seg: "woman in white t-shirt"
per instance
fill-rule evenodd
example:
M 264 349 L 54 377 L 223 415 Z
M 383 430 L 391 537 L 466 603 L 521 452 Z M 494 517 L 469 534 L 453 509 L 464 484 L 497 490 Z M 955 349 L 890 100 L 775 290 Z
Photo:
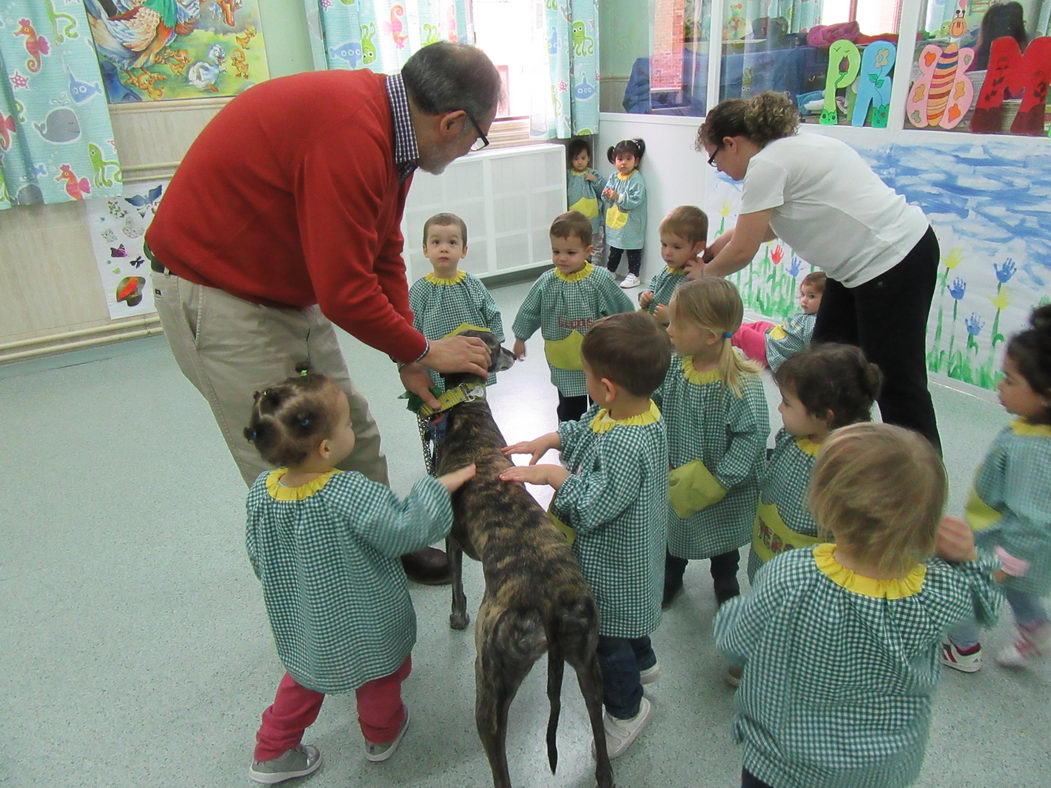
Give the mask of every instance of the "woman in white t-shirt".
M 778 237 L 800 256 L 829 276 L 813 334 L 813 342 L 833 341 L 858 345 L 886 375 L 879 404 L 883 421 L 918 430 L 937 447 L 941 447 L 927 381 L 925 336 L 940 258 L 937 238 L 922 210 L 884 184 L 853 148 L 839 140 L 817 134 L 798 134 L 799 115 L 793 102 L 780 94 L 765 92 L 749 100 L 733 99 L 722 102 L 709 113 L 698 132 L 696 147 L 708 155 L 709 164 L 744 185 L 737 225 L 716 239 L 705 252 L 705 266 L 695 265 L 689 276 L 732 274 L 750 264 L 761 243 Z

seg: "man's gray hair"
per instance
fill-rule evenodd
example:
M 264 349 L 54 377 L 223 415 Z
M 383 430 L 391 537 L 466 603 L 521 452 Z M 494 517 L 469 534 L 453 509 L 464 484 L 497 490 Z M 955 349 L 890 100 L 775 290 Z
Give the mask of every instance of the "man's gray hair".
M 472 45 L 440 41 L 422 48 L 412 55 L 404 65 L 401 72 L 409 97 L 422 112 L 436 115 L 464 109 L 478 123 L 498 105 L 501 91 L 500 77 L 495 67 L 483 51 Z

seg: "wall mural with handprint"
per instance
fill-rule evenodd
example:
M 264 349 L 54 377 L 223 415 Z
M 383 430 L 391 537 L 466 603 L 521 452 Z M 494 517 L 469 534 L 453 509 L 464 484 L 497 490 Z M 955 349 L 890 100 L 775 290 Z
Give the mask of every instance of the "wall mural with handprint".
M 938 281 L 928 323 L 928 367 L 931 371 L 987 389 L 995 389 L 1006 338 L 1025 327 L 1032 308 L 1051 301 L 1051 175 L 1051 151 L 1006 139 L 991 141 L 984 137 L 970 145 L 956 147 L 898 143 L 880 146 L 854 146 L 886 183 L 924 210 L 938 234 L 942 255 Z M 794 310 L 798 281 L 813 268 L 777 240 L 762 245 L 752 264 L 731 278 L 738 286 L 748 309 L 780 320 Z M 711 216 L 712 238 L 736 223 L 741 186 L 719 173 L 702 206 Z
M 269 76 L 257 0 L 84 0 L 109 102 L 116 103 L 235 95 Z

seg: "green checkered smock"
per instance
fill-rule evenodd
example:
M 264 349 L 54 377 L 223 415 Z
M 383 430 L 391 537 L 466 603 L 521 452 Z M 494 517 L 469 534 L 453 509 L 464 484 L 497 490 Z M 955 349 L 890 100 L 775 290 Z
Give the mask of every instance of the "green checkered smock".
M 756 516 L 759 488 L 769 430 L 768 408 L 762 384 L 757 374 L 746 376 L 742 383 L 743 397 L 736 397 L 714 371 L 698 372 L 693 368 L 692 358 L 673 355 L 665 381 L 654 397 L 660 407 L 667 426 L 671 468 L 676 468 L 698 459 L 727 492 L 724 498 L 685 519 L 680 518 L 669 506 L 668 548 L 672 555 L 689 559 L 704 559 L 734 550 L 749 542 Z
M 759 508 L 753 531 L 752 544 L 747 569 L 749 580 L 753 580 L 757 570 L 775 555 L 817 540 L 818 528 L 806 504 L 807 489 L 820 444 L 808 439 L 794 436 L 782 428 L 777 435 L 775 446 L 760 480 Z
M 280 482 L 287 468 L 260 474 L 248 494 L 246 543 L 251 564 L 262 585 L 265 604 L 280 659 L 291 676 L 304 687 L 327 694 L 352 691 L 369 681 L 394 673 L 410 652 L 416 640 L 416 621 L 400 556 L 421 549 L 447 535 L 452 525 L 451 496 L 435 478 L 426 477 L 417 482 L 409 496 L 400 501 L 390 489 L 355 472 L 332 471 L 298 487 L 284 487 Z
M 645 310 L 652 315 L 658 305 L 668 305 L 676 289 L 686 281 L 685 269 L 676 269 L 668 266 L 652 278 L 648 288 L 654 296 L 650 303 Z
M 585 396 L 586 389 L 579 351 L 579 343 L 595 321 L 608 315 L 632 311 L 635 307 L 608 270 L 587 263 L 580 271 L 570 274 L 563 274 L 556 268 L 544 272 L 534 283 L 521 306 L 512 327 L 514 337 L 525 341 L 541 328 L 552 382 L 564 397 Z M 571 367 L 561 367 L 552 362 L 553 357 L 561 365 L 563 355 L 572 355 Z
M 601 196 L 605 181 L 596 170 L 589 168 L 579 174 L 571 169 L 567 169 L 567 204 L 570 211 L 576 210 L 590 220 L 592 225 L 593 240 L 598 237 L 602 227 L 603 214 Z M 592 175 L 597 179 L 593 181 L 587 180 L 587 175 Z
M 576 531 L 573 548 L 600 610 L 600 635 L 621 638 L 638 638 L 652 633 L 660 623 L 665 554 L 665 514 L 668 492 L 666 429 L 655 403 L 647 413 L 624 420 L 611 420 L 606 410 L 593 405 L 579 421 L 564 422 L 559 428 L 562 464 L 573 473 L 556 492 L 552 504 L 556 514 Z
M 1030 424 L 1017 418 L 997 436 L 976 476 L 974 489 L 967 507 L 966 519 L 976 531 L 976 544 L 985 551 L 999 548 L 1029 564 L 1023 576 L 1008 576 L 1003 585 L 1023 593 L 1042 596 L 1051 591 L 1051 426 Z
M 488 329 L 503 343 L 504 338 L 501 314 L 494 300 L 482 282 L 476 277 L 465 271 L 459 271 L 451 279 L 443 279 L 431 273 L 414 282 L 409 291 L 409 306 L 413 313 L 414 327 L 430 340 L 441 339 L 465 323 Z M 444 382 L 440 374 L 433 370 L 428 370 L 434 384 L 444 391 Z M 496 382 L 496 374 L 491 374 L 486 384 L 491 385 Z
M 939 678 L 939 646 L 947 628 L 976 616 L 984 622 L 994 622 L 1001 597 L 990 576 L 995 563 L 986 558 L 964 564 L 952 564 L 936 559 L 917 566 L 905 579 L 880 581 L 856 575 L 835 562 L 833 544 L 821 544 L 779 555 L 759 571 L 751 593 L 725 602 L 713 622 L 716 646 L 733 661 L 744 665 L 743 680 L 735 696 L 734 739 L 745 744 L 744 767 L 757 778 L 779 788 L 893 788 L 912 784 L 920 772 L 929 731 L 932 695 Z
M 603 188 L 610 188 L 618 194 L 615 202 L 604 197 L 606 242 L 608 246 L 623 249 L 642 249 L 645 243 L 647 219 L 647 191 L 644 177 L 637 169 L 625 178 L 616 172 L 610 175 Z
M 766 356 L 768 367 L 775 372 L 783 362 L 810 345 L 816 320 L 816 315 L 808 315 L 802 311 L 793 315 L 784 322 L 766 332 L 765 341 Z

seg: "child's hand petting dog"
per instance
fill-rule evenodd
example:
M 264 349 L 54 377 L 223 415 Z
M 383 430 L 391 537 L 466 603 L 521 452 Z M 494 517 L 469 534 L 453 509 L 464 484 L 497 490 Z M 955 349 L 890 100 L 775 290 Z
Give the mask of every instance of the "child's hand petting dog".
M 541 436 L 531 441 L 525 441 L 503 447 L 500 451 L 505 457 L 517 454 L 530 454 L 531 458 L 528 464 L 532 467 L 548 450 L 560 448 L 560 439 L 557 432 L 553 432 Z
M 570 475 L 569 471 L 559 465 L 532 465 L 528 466 L 513 466 L 504 470 L 499 474 L 499 478 L 504 481 L 515 482 L 523 482 L 532 484 L 552 486 L 557 491 Z
M 450 494 L 455 492 L 464 484 L 476 475 L 476 467 L 473 463 L 457 470 L 437 477 L 437 481 L 443 485 Z

